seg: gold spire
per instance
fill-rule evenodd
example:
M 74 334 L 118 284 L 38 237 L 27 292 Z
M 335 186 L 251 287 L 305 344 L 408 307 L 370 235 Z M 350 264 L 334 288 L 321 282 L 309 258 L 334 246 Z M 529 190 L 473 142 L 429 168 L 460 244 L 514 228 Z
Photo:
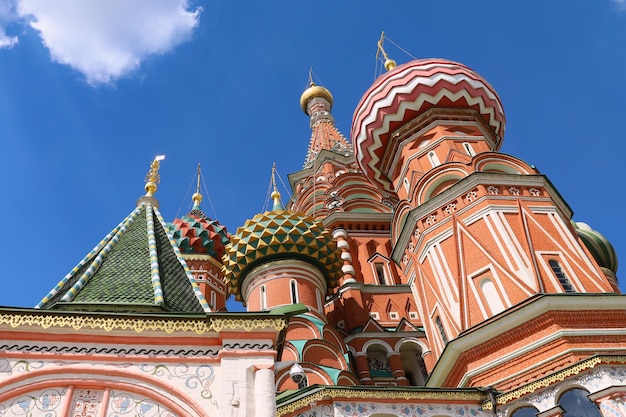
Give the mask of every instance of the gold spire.
M 153 196 L 157 189 L 157 187 L 160 182 L 159 167 L 160 169 L 160 161 L 165 160 L 165 155 L 157 155 L 150 165 L 150 169 L 146 175 L 145 182 L 146 197 L 153 197 Z
M 271 193 L 271 197 L 274 202 L 273 206 L 273 210 L 283 210 L 283 207 L 281 201 L 281 196 L 280 192 L 278 192 L 276 183 L 275 178 L 276 165 L 277 164 L 273 163 L 271 179 L 273 187 L 273 192 Z
M 198 208 L 198 210 L 200 206 L 200 202 L 201 202 L 203 198 L 200 192 L 201 171 L 201 167 L 199 162 L 198 164 L 197 169 L 197 183 L 196 192 L 192 195 L 192 199 L 194 203 L 194 208 Z
M 389 58 L 383 46 L 384 38 L 384 31 L 383 31 L 379 40 L 377 44 L 377 49 L 376 60 L 380 56 L 378 55 L 382 53 L 384 60 L 385 58 L 384 65 L 387 71 L 389 71 L 396 67 L 396 65 L 397 65 L 395 60 Z

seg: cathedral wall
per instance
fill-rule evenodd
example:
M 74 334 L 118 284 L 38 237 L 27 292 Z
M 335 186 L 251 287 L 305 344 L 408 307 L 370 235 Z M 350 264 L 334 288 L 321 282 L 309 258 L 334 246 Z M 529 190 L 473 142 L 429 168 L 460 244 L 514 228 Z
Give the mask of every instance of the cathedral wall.
M 216 364 L 192 363 L 178 359 L 156 361 L 142 361 L 136 358 L 130 363 L 122 358 L 103 361 L 69 355 L 65 358 L 44 359 L 39 355 L 27 355 L 9 359 L 0 359 L 0 410 L 10 410 L 16 415 L 31 413 L 35 416 L 52 412 L 59 416 L 74 415 L 81 412 L 97 412 L 101 415 L 110 416 L 124 412 L 139 414 L 140 409 L 146 415 L 172 416 L 176 415 L 205 416 L 218 414 L 214 382 L 219 381 L 219 368 Z

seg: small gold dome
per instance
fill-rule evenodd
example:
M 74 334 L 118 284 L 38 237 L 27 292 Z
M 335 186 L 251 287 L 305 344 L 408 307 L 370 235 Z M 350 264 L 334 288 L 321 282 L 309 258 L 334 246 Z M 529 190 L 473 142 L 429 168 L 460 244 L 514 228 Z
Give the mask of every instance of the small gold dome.
M 192 201 L 193 201 L 198 204 L 202 201 L 203 198 L 201 194 L 197 192 L 192 195 Z
M 308 115 L 307 108 L 307 103 L 312 99 L 317 97 L 321 97 L 326 99 L 330 103 L 330 107 L 332 108 L 333 102 L 333 97 L 329 90 L 323 87 L 312 84 L 309 88 L 305 90 L 301 96 L 300 100 L 300 104 L 303 111 Z
M 396 67 L 397 65 L 396 61 L 388 58 L 384 63 L 385 69 L 388 71 L 390 71 Z
M 148 181 L 145 185 L 145 189 L 147 193 L 146 195 L 151 196 L 156 192 L 157 188 L 157 186 L 155 182 L 153 181 Z

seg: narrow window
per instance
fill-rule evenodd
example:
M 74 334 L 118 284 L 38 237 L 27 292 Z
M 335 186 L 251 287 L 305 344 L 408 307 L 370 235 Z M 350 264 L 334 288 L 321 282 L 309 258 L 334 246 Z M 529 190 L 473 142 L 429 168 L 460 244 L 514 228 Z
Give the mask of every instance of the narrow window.
M 213 290 L 211 293 L 211 307 L 214 308 L 215 308 L 216 304 L 216 294 Z
M 297 284 L 295 280 L 291 280 L 290 282 L 291 298 L 292 304 L 294 304 L 298 303 Z
M 407 193 L 409 192 L 410 184 L 409 185 L 409 180 L 405 177 L 403 180 L 404 187 Z
M 428 157 L 433 168 L 441 164 L 435 152 L 434 151 L 430 151 L 428 154 Z
M 562 287 L 565 292 L 577 292 L 574 288 L 569 279 L 558 262 L 559 261 L 553 260 L 549 260 L 549 264 L 551 267 L 555 275 L 559 281 Z
M 318 289 L 316 289 L 316 299 L 318 307 L 318 309 L 322 314 L 323 310 L 322 299 L 320 290 Z
M 387 285 L 387 283 L 384 269 L 384 265 L 381 263 L 376 263 L 375 266 L 376 274 L 380 285 Z
M 260 291 L 260 300 L 261 310 L 266 310 L 267 308 L 266 289 L 266 287 L 265 286 L 261 286 Z
M 472 147 L 468 142 L 464 142 L 463 145 L 463 146 L 468 154 L 471 156 L 475 156 L 476 154 Z
M 444 344 L 446 344 L 448 343 L 448 339 L 443 325 L 441 320 L 439 316 L 438 315 L 435 319 L 436 325 L 438 329 Z

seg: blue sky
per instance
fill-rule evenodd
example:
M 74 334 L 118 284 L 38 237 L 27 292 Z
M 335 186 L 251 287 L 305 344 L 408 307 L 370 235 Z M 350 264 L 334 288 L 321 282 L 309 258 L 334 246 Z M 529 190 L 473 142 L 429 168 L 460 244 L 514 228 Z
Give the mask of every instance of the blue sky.
M 214 211 L 205 199 L 203 209 L 233 232 L 248 218 L 263 210 L 273 161 L 283 179 L 301 169 L 310 135 L 308 120 L 298 105 L 312 65 L 317 82 L 332 91 L 335 101 L 333 112 L 338 128 L 348 137 L 353 109 L 374 79 L 376 44 L 382 30 L 399 46 L 417 58 L 440 57 L 462 62 L 483 75 L 499 92 L 508 119 L 502 152 L 520 157 L 546 174 L 574 210 L 574 220 L 586 222 L 609 238 L 620 256 L 626 253 L 624 173 L 626 142 L 622 123 L 626 109 L 626 2 L 609 0 L 557 2 L 375 1 L 260 2 L 157 0 L 0 0 L 0 217 L 5 221 L 4 236 L 0 241 L 0 306 L 33 306 L 111 229 L 134 208 L 136 199 L 143 194 L 144 177 L 151 160 L 158 154 L 168 155 L 161 168 L 162 181 L 156 196 L 168 221 L 189 211 L 196 164 L 201 163 Z M 413 58 L 387 41 L 388 53 L 401 64 Z

